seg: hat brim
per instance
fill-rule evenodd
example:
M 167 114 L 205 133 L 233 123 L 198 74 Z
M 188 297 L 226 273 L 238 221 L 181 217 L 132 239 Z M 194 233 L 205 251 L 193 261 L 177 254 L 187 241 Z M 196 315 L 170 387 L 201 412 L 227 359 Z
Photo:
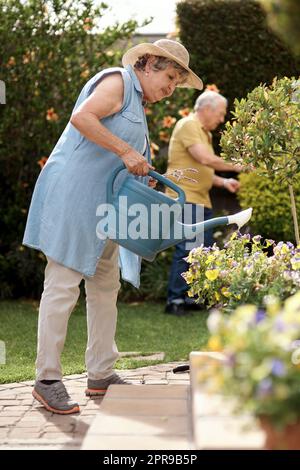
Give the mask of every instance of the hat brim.
M 164 49 L 160 47 L 150 43 L 142 43 L 129 49 L 123 56 L 122 61 L 123 66 L 130 65 L 134 66 L 139 57 L 145 54 L 148 54 L 165 57 L 169 59 L 174 61 L 185 69 L 189 74 L 183 84 L 176 85 L 179 87 L 191 88 L 195 88 L 201 90 L 203 89 L 203 82 L 194 72 L 175 56 L 174 56 Z

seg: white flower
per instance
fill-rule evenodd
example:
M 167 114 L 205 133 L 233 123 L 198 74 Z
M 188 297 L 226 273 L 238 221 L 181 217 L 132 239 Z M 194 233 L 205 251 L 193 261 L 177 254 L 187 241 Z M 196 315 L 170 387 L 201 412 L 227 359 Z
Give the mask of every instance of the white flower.
M 221 326 L 223 317 L 219 310 L 212 310 L 209 315 L 207 321 L 207 325 L 209 330 L 212 334 L 216 334 L 219 330 L 220 326 Z

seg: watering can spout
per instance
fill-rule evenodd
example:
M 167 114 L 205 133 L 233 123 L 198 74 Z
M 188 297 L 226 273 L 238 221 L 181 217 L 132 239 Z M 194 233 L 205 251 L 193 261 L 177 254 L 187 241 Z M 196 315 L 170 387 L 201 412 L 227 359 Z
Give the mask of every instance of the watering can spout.
M 215 227 L 225 225 L 236 224 L 239 229 L 248 222 L 251 217 L 252 213 L 252 207 L 232 215 L 219 217 L 215 218 L 209 219 L 205 221 L 193 224 L 185 224 L 178 221 L 176 223 L 181 226 L 183 230 L 184 238 L 182 239 L 192 239 L 198 234 L 208 229 L 211 229 Z M 174 244 L 174 239 L 170 240 L 163 240 L 160 251 L 170 247 L 179 242 L 177 239 Z

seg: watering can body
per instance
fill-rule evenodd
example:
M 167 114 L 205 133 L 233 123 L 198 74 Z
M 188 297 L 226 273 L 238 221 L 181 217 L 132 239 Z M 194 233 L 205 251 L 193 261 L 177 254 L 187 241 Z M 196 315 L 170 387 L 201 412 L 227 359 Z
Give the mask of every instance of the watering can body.
M 128 174 L 117 191 L 114 190 L 114 184 L 119 173 L 126 168 L 124 164 L 112 172 L 107 185 L 107 197 L 108 209 L 104 235 L 129 250 L 150 261 L 154 259 L 157 253 L 187 238 L 193 238 L 196 234 L 213 227 L 230 223 L 239 223 L 235 220 L 230 220 L 232 216 L 216 218 L 190 225 L 181 223 L 183 210 L 185 202 L 185 192 L 173 182 L 154 171 L 149 171 L 148 175 L 174 190 L 179 197 L 175 200 L 147 186 L 136 180 L 132 174 Z M 251 217 L 251 209 L 248 210 L 247 219 Z

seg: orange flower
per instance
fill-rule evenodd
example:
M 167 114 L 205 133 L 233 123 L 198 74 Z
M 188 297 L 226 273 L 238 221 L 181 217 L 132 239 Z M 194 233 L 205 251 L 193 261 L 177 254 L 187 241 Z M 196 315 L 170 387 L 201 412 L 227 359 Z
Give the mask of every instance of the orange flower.
M 216 85 L 214 84 L 209 84 L 207 85 L 206 86 L 206 90 L 214 91 L 218 93 L 220 92 L 220 91 Z
M 40 157 L 42 158 L 37 162 L 41 169 L 43 168 L 46 163 L 48 159 L 48 157 L 42 156 L 44 157 Z
M 166 116 L 165 118 L 164 116 L 163 123 L 163 127 L 170 128 L 171 128 L 176 121 L 176 118 L 175 118 L 171 116 Z
M 185 117 L 189 115 L 190 114 L 190 110 L 187 106 L 186 108 L 180 109 L 178 112 L 179 115 L 183 117 Z
M 54 108 L 53 107 L 47 110 L 46 119 L 49 121 L 56 121 L 60 118 L 59 117 L 54 111 Z
M 91 30 L 92 26 L 92 19 L 87 17 L 86 19 L 85 17 L 83 29 L 86 31 L 87 31 Z
M 166 133 L 168 132 L 162 131 L 159 132 L 159 137 L 161 141 L 168 143 L 170 139 L 170 136 Z
M 150 108 L 146 107 L 144 109 L 146 115 L 151 115 L 152 114 L 152 110 Z
M 85 70 L 80 73 L 80 77 L 85 78 L 87 78 L 89 76 L 90 72 L 90 71 L 91 70 L 87 69 Z
M 7 66 L 14 66 L 16 63 L 15 59 L 12 55 L 9 59 L 8 64 L 7 62 Z

